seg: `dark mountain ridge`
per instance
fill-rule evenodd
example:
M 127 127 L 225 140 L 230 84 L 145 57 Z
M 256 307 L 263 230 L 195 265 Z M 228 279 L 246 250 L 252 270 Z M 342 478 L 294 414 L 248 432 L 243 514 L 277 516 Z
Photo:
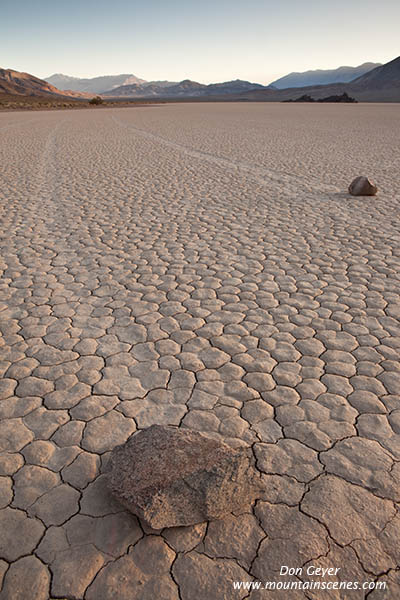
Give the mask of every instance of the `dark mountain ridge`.
M 188 96 L 194 97 L 238 93 L 250 90 L 259 89 L 266 87 L 259 84 L 241 80 L 237 80 L 213 84 L 208 85 L 189 80 L 184 80 L 178 83 L 168 86 L 155 84 L 125 85 L 103 93 L 104 96 L 145 98 L 151 96 L 174 97 Z
M 313 85 L 325 85 L 335 83 L 347 83 L 357 78 L 370 71 L 376 67 L 381 65 L 381 63 L 366 62 L 356 67 L 342 66 L 336 69 L 324 70 L 320 69 L 316 70 L 311 70 L 304 72 L 293 72 L 283 77 L 278 79 L 270 84 L 279 89 L 284 89 L 296 87 L 305 87 Z
M 246 101 L 264 101 L 277 102 L 291 99 L 295 100 L 304 94 L 312 97 L 317 100 L 330 96 L 339 96 L 345 93 L 359 101 L 364 102 L 400 102 L 400 57 L 397 58 L 385 64 L 380 66 L 348 83 L 339 83 L 326 85 L 310 86 L 306 86 L 301 88 L 273 89 L 254 90 L 233 96 L 230 99 Z
M 352 85 L 359 88 L 366 88 L 372 86 L 378 86 L 381 88 L 391 88 L 394 86 L 400 86 L 400 56 L 385 64 L 380 66 L 379 66 L 351 82 Z

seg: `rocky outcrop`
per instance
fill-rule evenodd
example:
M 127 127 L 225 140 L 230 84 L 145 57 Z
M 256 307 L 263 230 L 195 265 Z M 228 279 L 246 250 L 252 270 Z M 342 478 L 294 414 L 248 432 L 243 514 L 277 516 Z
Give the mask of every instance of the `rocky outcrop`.
M 244 507 L 260 496 L 262 491 L 260 480 L 251 466 L 246 449 L 233 449 L 221 442 L 196 432 L 169 426 L 154 425 L 134 436 L 125 444 L 114 449 L 111 456 L 111 470 L 109 476 L 109 486 L 120 502 L 154 529 L 195 524 L 200 522 L 221 518 L 226 514 Z
M 337 95 L 333 95 L 322 98 L 316 100 L 308 94 L 305 94 L 294 100 L 290 99 L 282 101 L 284 102 L 309 102 L 332 103 L 357 103 L 357 100 L 351 97 L 345 92 L 343 94 Z

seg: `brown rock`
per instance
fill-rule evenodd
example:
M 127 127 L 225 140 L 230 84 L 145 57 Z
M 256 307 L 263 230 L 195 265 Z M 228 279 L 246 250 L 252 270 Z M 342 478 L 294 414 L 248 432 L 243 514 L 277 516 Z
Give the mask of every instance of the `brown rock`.
M 359 176 L 354 179 L 351 183 L 349 187 L 349 193 L 355 196 L 371 196 L 376 195 L 377 191 L 377 187 L 367 177 L 363 176 Z
M 132 437 L 126 444 L 113 449 L 110 462 L 109 486 L 121 503 L 155 529 L 188 525 L 221 518 L 226 514 L 246 506 L 261 494 L 261 483 L 251 465 L 245 449 L 235 450 L 220 442 L 193 431 L 167 426 L 154 425 Z

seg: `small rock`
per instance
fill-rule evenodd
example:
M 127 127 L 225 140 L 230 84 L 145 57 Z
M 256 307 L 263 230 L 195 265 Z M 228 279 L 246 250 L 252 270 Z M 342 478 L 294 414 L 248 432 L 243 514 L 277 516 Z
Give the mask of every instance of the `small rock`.
M 355 196 L 371 196 L 376 195 L 377 191 L 377 187 L 367 177 L 363 176 L 359 176 L 352 181 L 349 187 L 349 193 Z
M 111 471 L 108 477 L 109 486 L 121 503 L 155 529 L 189 525 L 222 518 L 226 514 L 244 507 L 260 496 L 262 492 L 261 483 L 251 465 L 245 449 L 235 450 L 221 442 L 193 431 L 167 426 L 154 425 L 132 437 L 126 444 L 113 449 L 110 461 Z

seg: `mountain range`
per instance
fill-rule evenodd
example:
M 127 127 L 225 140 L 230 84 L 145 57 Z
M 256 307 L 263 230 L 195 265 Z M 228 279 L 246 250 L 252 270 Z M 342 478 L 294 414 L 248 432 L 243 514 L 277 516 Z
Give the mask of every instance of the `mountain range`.
M 196 96 L 220 93 L 220 91 L 231 93 L 271 87 L 281 89 L 292 87 L 303 87 L 313 85 L 323 85 L 340 82 L 345 83 L 353 80 L 380 65 L 380 63 L 367 62 L 356 67 L 343 66 L 336 69 L 308 71 L 301 73 L 293 72 L 273 82 L 267 86 L 240 80 L 218 84 L 212 84 L 208 86 L 189 80 L 181 82 L 157 81 L 147 81 L 132 74 L 123 74 L 111 76 L 103 76 L 86 79 L 60 74 L 55 74 L 45 78 L 47 82 L 61 90 L 70 90 L 95 94 L 102 94 L 119 96 L 148 97 L 162 94 L 169 96 L 175 95 L 179 96 L 189 91 L 193 92 Z M 166 87 L 173 88 L 166 92 Z M 179 85 L 179 89 L 172 87 Z
M 253 90 L 230 98 L 231 100 L 252 101 L 270 101 L 277 102 L 291 99 L 294 100 L 303 95 L 308 95 L 317 100 L 328 96 L 339 95 L 345 93 L 359 101 L 364 102 L 400 102 L 400 56 L 395 59 L 383 65 L 379 66 L 350 82 L 346 83 L 335 83 L 324 85 L 307 86 L 299 88 L 274 89 Z
M 304 87 L 314 85 L 325 85 L 333 83 L 346 83 L 352 81 L 370 71 L 376 67 L 381 66 L 381 63 L 366 62 L 356 67 L 342 66 L 338 68 L 330 70 L 311 70 L 304 72 L 293 72 L 269 84 L 278 89 L 298 87 Z
M 49 83 L 30 74 L 9 69 L 4 69 L 0 68 L 0 94 L 26 95 L 33 96 L 61 95 L 71 97 L 79 97 L 82 95 L 74 91 L 61 91 Z
M 234 94 L 264 88 L 261 84 L 251 83 L 246 81 L 238 80 L 208 85 L 189 80 L 183 80 L 182 82 L 169 85 L 160 85 L 156 83 L 125 85 L 103 93 L 102 96 L 143 98 L 156 97 L 185 97 L 214 96 L 222 94 Z
M 69 76 L 58 73 L 44 79 L 50 84 L 62 91 L 71 90 L 93 94 L 97 94 L 107 90 L 111 90 L 123 85 L 138 84 L 145 83 L 145 80 L 139 78 L 132 74 L 126 74 L 102 76 L 87 79 Z
M 94 79 L 96 90 L 105 85 L 112 87 L 103 91 L 102 96 L 106 99 L 131 99 L 140 98 L 173 100 L 208 99 L 223 101 L 268 101 L 277 102 L 290 99 L 295 100 L 304 95 L 312 96 L 316 100 L 330 96 L 341 95 L 345 92 L 359 101 L 374 102 L 400 102 L 400 57 L 389 62 L 376 67 L 349 82 L 331 83 L 279 89 L 274 85 L 266 86 L 241 80 L 206 85 L 188 79 L 178 83 L 165 81 L 147 82 L 129 74 L 107 76 L 84 80 L 58 74 L 49 79 L 58 77 L 62 91 L 48 81 L 42 80 L 32 75 L 9 69 L 0 69 L 0 94 L 11 94 L 23 96 L 50 96 L 84 98 L 92 97 L 96 92 L 83 91 L 91 88 Z M 65 85 L 72 89 L 64 89 Z M 76 90 L 77 85 L 81 91 Z

